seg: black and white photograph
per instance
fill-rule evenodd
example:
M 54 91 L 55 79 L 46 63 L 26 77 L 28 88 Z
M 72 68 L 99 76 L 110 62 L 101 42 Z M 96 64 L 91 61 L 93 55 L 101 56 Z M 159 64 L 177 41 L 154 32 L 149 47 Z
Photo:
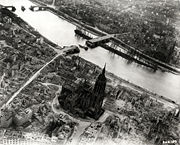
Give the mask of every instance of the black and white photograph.
M 180 0 L 0 0 L 0 145 L 180 145 Z

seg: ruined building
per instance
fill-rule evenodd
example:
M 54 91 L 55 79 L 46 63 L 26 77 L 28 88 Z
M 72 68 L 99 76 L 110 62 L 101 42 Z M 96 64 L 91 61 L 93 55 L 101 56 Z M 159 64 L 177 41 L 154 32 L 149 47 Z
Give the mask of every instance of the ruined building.
M 74 115 L 78 117 L 85 118 L 90 118 L 97 119 L 101 116 L 104 111 L 102 108 L 102 106 L 105 95 L 106 80 L 105 73 L 105 67 L 104 67 L 101 74 L 98 76 L 93 89 L 92 85 L 86 81 L 82 83 L 80 83 L 78 87 L 72 91 L 73 90 L 66 88 L 68 87 L 63 87 L 61 94 L 58 99 L 61 107 L 65 110 Z

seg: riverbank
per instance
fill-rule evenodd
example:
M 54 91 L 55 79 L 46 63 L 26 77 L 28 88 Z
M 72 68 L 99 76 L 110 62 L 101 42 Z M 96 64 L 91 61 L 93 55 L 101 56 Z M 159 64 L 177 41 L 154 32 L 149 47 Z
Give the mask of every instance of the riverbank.
M 133 57 L 133 60 L 138 63 L 139 61 L 139 64 L 147 66 L 151 68 L 153 67 L 154 70 L 158 69 L 180 75 L 180 70 L 177 68 L 168 64 L 158 60 L 147 55 L 127 44 L 126 44 L 117 38 L 114 38 L 115 43 L 116 41 L 124 50 L 124 48 L 129 50 L 135 52 L 140 59 L 138 59 L 133 56 L 131 56 L 129 55 L 131 58 Z M 107 35 L 107 33 L 100 30 L 87 24 L 80 21 L 74 18 L 73 18 L 67 14 L 64 13 L 55 9 L 55 8 L 50 7 L 42 2 L 40 2 L 36 0 L 29 0 L 36 4 L 40 6 L 47 6 L 47 10 L 61 18 L 69 22 L 78 27 L 83 28 L 87 31 L 95 35 L 100 37 L 101 36 Z M 116 53 L 116 50 L 115 52 L 112 48 L 108 50 L 119 55 L 120 52 Z
M 135 88 L 142 88 L 139 90 L 144 90 L 143 87 L 139 87 L 136 85 L 135 84 Z M 165 98 L 165 100 L 169 100 L 169 102 L 175 102 L 171 100 L 170 100 L 167 98 Z M 155 93 L 150 92 L 150 94 L 154 94 L 157 95 Z M 123 81 L 128 83 L 127 84 L 129 83 L 129 82 L 125 80 Z M 162 98 L 160 95 L 158 98 Z M 148 90 L 147 92 L 149 92 Z M 115 76 L 115 75 L 114 74 L 114 76 Z M 122 80 L 122 79 L 121 78 L 121 80 Z M 133 84 L 134 83 L 132 83 L 132 84 Z M 164 97 L 163 96 L 163 98 L 164 98 Z M 130 84 L 131 84 L 131 83 L 130 83 Z
M 111 82 L 113 83 L 111 84 L 114 84 L 116 86 L 121 85 L 126 87 L 133 88 L 133 90 L 140 91 L 138 92 L 144 93 L 151 96 L 153 99 L 158 100 L 161 102 L 164 102 L 166 105 L 167 103 L 172 105 L 169 106 L 174 106 L 173 108 L 179 107 L 180 105 L 180 104 L 179 104 L 172 100 L 164 96 L 161 96 L 144 88 L 132 83 L 129 81 L 123 79 L 117 76 L 110 72 L 106 72 L 107 77 L 112 80 L 115 80 Z M 100 70 L 102 69 L 98 66 L 88 61 L 83 59 L 82 57 L 81 59 L 90 65 L 95 67 L 99 70 Z
M 156 102 L 156 99 L 146 98 L 147 96 L 144 92 L 138 93 L 137 90 L 133 90 L 130 88 L 126 86 L 127 87 L 121 88 L 123 83 L 119 80 L 110 75 L 108 72 L 106 72 L 107 82 L 106 90 L 107 94 L 107 99 L 109 99 L 113 98 L 117 102 L 121 100 L 124 100 L 124 102 L 128 101 L 127 106 L 125 103 L 124 107 L 119 105 L 119 103 L 118 102 L 119 108 L 123 109 L 118 112 L 117 111 L 116 106 L 113 102 L 111 103 L 112 107 L 107 106 L 104 106 L 106 110 L 109 110 L 113 112 L 115 112 L 116 111 L 115 115 L 120 114 L 127 117 L 127 115 L 131 121 L 135 120 L 137 124 L 137 122 L 142 122 L 140 123 L 135 125 L 135 129 L 138 133 L 139 136 L 142 132 L 147 133 L 147 132 L 143 130 L 137 131 L 139 126 L 139 128 L 143 125 L 147 127 L 146 129 L 147 131 L 149 126 L 148 123 L 151 124 L 151 114 L 155 113 L 154 118 L 157 119 L 156 116 L 164 117 L 163 112 L 168 113 L 169 108 L 167 108 L 167 104 L 163 104 L 157 100 Z M 73 91 L 73 88 L 78 86 L 80 81 L 85 79 L 90 82 L 93 86 L 95 79 L 102 70 L 102 69 L 94 64 L 76 56 L 71 56 L 73 57 L 60 57 L 58 58 L 51 64 L 45 69 L 41 72 L 41 74 L 37 80 L 27 88 L 25 92 L 27 93 L 29 97 L 32 97 L 32 95 L 31 95 L 34 89 L 38 86 L 38 82 L 54 84 L 55 85 L 63 85 L 63 86 L 68 88 Z M 121 93 L 120 97 L 116 98 L 116 92 L 120 90 L 121 91 L 125 90 L 126 93 Z M 46 91 L 40 91 L 39 89 L 40 96 L 47 96 Z M 148 106 L 149 103 L 146 102 L 146 99 L 151 100 L 153 105 Z M 149 121 L 143 122 L 141 118 L 142 117 L 148 117 L 145 119 Z M 42 87 L 45 89 L 49 88 L 49 93 L 53 90 L 48 87 Z M 141 103 L 135 98 L 140 98 L 142 97 Z M 132 102 L 132 104 L 137 107 L 126 107 L 131 105 Z M 83 120 L 82 119 L 80 124 L 83 124 Z M 110 102 L 107 100 L 105 100 L 106 103 Z M 136 100 L 134 104 L 132 100 Z M 74 116 L 72 117 L 80 120 Z M 143 94 L 139 96 L 138 94 Z M 111 92 L 111 95 L 108 93 Z M 35 98 L 37 96 L 33 96 Z M 172 110 L 172 108 L 170 108 L 170 110 Z M 128 93 L 128 95 L 125 94 Z M 146 115 L 143 114 L 145 113 Z M 147 124 L 145 123 L 148 122 Z M 170 124 L 173 125 L 175 124 Z
M 75 88 L 79 83 L 79 81 L 87 79 L 93 85 L 98 75 L 101 73 L 102 69 L 95 64 L 80 57 L 76 56 L 59 56 L 53 60 L 42 69 L 38 69 L 39 71 L 39 75 L 33 77 L 31 81 L 22 88 L 19 93 L 15 95 L 12 101 L 9 105 L 10 111 L 5 110 L 6 113 L 9 114 L 11 109 L 21 115 L 21 112 L 25 112 L 28 110 L 32 110 L 34 113 L 32 119 L 29 119 L 28 125 L 22 126 L 19 130 L 27 130 L 31 133 L 33 129 L 37 132 L 44 131 L 44 129 L 48 131 L 48 126 L 52 123 L 48 117 L 53 116 L 55 122 L 59 120 L 59 115 L 53 112 L 52 113 L 51 104 L 53 99 L 58 91 L 60 94 L 60 89 L 56 86 L 60 85 L 73 87 L 75 83 Z M 152 125 L 151 120 L 152 118 L 150 114 L 158 120 L 160 115 L 160 117 L 165 118 L 163 113 L 168 114 L 168 110 L 166 102 L 162 104 L 160 100 L 156 96 L 151 96 L 147 99 L 153 101 L 149 104 L 146 100 L 146 92 L 140 89 L 138 90 L 137 86 L 116 76 L 112 73 L 106 71 L 107 82 L 106 89 L 107 97 L 103 100 L 109 102 L 106 98 L 111 99 L 113 94 L 113 97 L 117 102 L 122 101 L 128 103 L 123 105 L 119 106 L 120 111 L 114 114 L 121 114 L 120 120 L 122 119 L 122 115 L 128 118 L 128 128 L 125 128 L 125 131 L 132 132 L 136 131 L 135 133 L 146 135 L 148 128 Z M 129 129 L 130 125 L 130 121 L 134 123 L 134 130 L 130 131 Z M 26 46 L 21 49 L 26 51 L 27 47 L 30 51 L 35 49 L 36 47 L 29 48 L 30 47 Z M 36 51 L 41 50 L 44 52 L 47 52 L 43 44 L 43 47 L 39 47 Z M 73 121 L 71 119 L 67 119 L 67 123 L 65 122 L 65 126 L 67 125 L 72 126 L 68 123 Z M 114 104 L 112 103 L 113 108 L 106 107 L 107 110 L 116 109 Z M 119 90 L 127 93 L 123 93 L 117 97 Z M 175 124 L 170 122 L 170 126 L 176 126 Z M 33 56 L 36 56 L 36 53 L 29 53 Z M 40 58 L 44 56 L 38 53 Z M 108 112 L 107 115 L 101 117 L 107 118 Z M 125 124 L 124 121 L 119 125 Z M 172 108 L 176 107 L 174 103 Z M 27 117 L 21 117 L 22 120 Z M 129 135 L 127 139 L 132 138 Z M 82 129 L 80 125 L 78 129 Z M 119 126 L 119 128 L 123 128 L 123 126 Z M 67 133 L 67 136 L 72 136 L 69 134 Z M 24 54 L 29 54 L 28 51 Z M 75 128 L 73 126 L 68 128 Z M 48 52 L 47 55 L 52 53 Z M 35 64 L 31 67 L 34 68 Z M 8 50 L 7 53 L 11 53 Z M 51 59 L 48 56 L 47 59 Z M 152 100 L 152 97 L 156 98 Z M 105 134 L 102 130 L 102 134 Z M 61 130 L 58 132 L 61 133 Z
M 4 19 L 0 22 L 1 26 L 0 31 L 4 33 L 0 33 L 0 39 L 1 39 L 0 43 L 1 49 L 1 66 L 0 77 L 2 72 L 5 77 L 2 80 L 3 83 L 5 83 L 5 88 L 0 88 L 0 93 L 1 99 L 0 104 L 0 108 L 9 101 L 13 94 L 14 94 L 22 87 L 26 84 L 26 83 L 33 75 L 35 73 L 40 69 L 42 68 L 44 64 L 53 58 L 57 53 L 57 51 L 60 51 L 60 47 L 53 47 L 56 46 L 56 45 L 47 39 L 37 32 L 29 25 L 19 17 L 15 14 L 6 9 L 2 8 L 3 9 L 0 9 L 1 14 Z M 44 39 L 45 40 L 40 43 L 39 39 L 40 37 Z M 9 63 L 11 63 L 11 67 L 9 69 L 8 66 Z M 2 89 L 6 89 L 5 93 Z M 6 61 L 8 62 L 4 62 L 4 60 Z M 8 71 L 5 70 L 7 69 Z
M 12 18 L 12 20 L 18 24 L 18 25 L 24 29 L 28 30 L 29 32 L 38 38 L 40 38 L 40 37 L 44 39 L 44 42 L 50 45 L 55 48 L 56 48 L 60 47 L 56 44 L 52 42 L 43 36 L 32 27 L 26 22 L 19 17 L 15 14 L 11 12 L 7 9 L 2 9 L 1 11 L 5 13 L 11 18 Z

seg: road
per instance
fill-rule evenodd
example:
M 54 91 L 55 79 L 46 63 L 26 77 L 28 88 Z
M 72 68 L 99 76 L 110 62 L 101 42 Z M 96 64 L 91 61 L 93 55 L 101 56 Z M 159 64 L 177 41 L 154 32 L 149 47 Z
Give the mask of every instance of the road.
M 15 97 L 17 97 L 20 92 L 27 86 L 36 78 L 37 78 L 37 77 L 43 69 L 56 59 L 58 57 L 63 54 L 63 52 L 67 49 L 60 48 L 62 49 L 57 49 L 46 43 L 50 48 L 54 50 L 57 54 L 53 59 L 48 62 L 40 69 L 34 74 L 33 73 L 33 77 L 32 75 L 25 84 L 19 89 L 17 89 L 19 90 L 15 92 L 6 103 L 2 105 L 1 110 L 10 104 L 10 102 L 12 102 Z M 27 33 L 33 36 L 33 37 L 37 37 L 36 36 L 25 29 L 21 27 L 21 29 L 25 31 Z M 1 45 L 5 45 L 4 46 L 6 45 L 4 41 L 3 43 L 1 40 Z M 15 24 L 14 24 L 14 25 L 18 26 Z
M 28 79 L 28 80 L 18 91 L 13 94 L 10 98 L 1 108 L 2 109 L 8 106 L 14 99 L 15 98 L 16 98 L 21 91 L 26 87 L 36 78 L 37 78 L 41 71 L 46 67 L 57 58 L 61 55 L 63 54 L 63 50 L 61 53 L 59 53 L 52 59 L 48 62 L 40 69 L 32 76 Z

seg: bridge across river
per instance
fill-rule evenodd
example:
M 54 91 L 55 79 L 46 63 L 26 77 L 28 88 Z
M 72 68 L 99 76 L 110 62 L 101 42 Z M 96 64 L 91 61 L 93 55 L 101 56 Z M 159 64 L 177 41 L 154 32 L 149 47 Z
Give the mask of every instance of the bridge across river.
M 32 11 L 44 11 L 48 9 L 50 7 L 44 6 L 31 6 L 29 9 Z
M 111 42 L 115 44 L 114 45 L 118 46 L 123 49 L 126 50 L 128 57 L 129 56 L 134 59 L 140 60 L 144 60 L 143 64 L 145 62 L 149 64 L 153 64 L 154 69 L 160 68 L 164 68 L 171 71 L 179 74 L 180 72 L 180 70 L 170 65 L 156 59 L 149 56 L 145 54 L 139 50 L 133 47 L 126 44 L 122 41 L 115 36 L 119 35 L 120 34 L 111 34 L 107 35 L 104 36 L 100 37 L 99 37 L 92 39 L 86 41 L 86 45 L 92 48 L 94 48 L 100 46 L 101 46 L 117 54 L 122 54 L 121 50 L 117 50 L 116 47 L 110 47 L 104 44 L 107 43 L 110 41 L 113 41 Z M 129 55 L 128 53 L 129 51 L 130 53 Z
M 138 56 L 142 61 L 142 59 L 153 62 L 154 63 L 156 67 L 161 68 L 163 67 L 164 68 L 179 74 L 180 72 L 178 69 L 172 66 L 162 62 L 147 55 L 135 48 L 126 44 L 117 38 L 115 34 L 108 34 L 104 32 L 103 32 L 96 28 L 88 25 L 79 21 L 76 19 L 71 17 L 64 14 L 63 17 L 69 21 L 74 24 L 81 29 L 90 33 L 94 33 L 98 35 L 99 37 L 100 38 L 91 39 L 86 42 L 86 44 L 90 43 L 89 44 L 94 47 L 99 46 L 104 43 L 106 43 L 110 41 L 110 40 L 115 44 L 121 48 L 122 48 L 128 52 L 133 52 L 134 56 L 136 57 Z M 45 6 L 31 6 L 30 8 L 33 12 L 33 10 L 39 8 L 37 9 L 42 11 L 44 10 L 48 10 L 54 13 L 57 13 L 57 11 L 49 7 Z M 123 53 L 119 51 L 121 50 L 116 50 L 116 48 L 107 47 L 109 48 L 107 49 L 117 54 L 121 53 Z M 11 8 L 11 11 L 15 11 L 16 9 L 15 7 L 11 6 L 2 6 L 1 4 L 1 7 L 6 9 L 7 8 Z M 58 15 L 62 14 L 63 13 L 58 13 Z
M 91 47 L 92 48 L 99 46 L 100 43 L 108 43 L 110 40 L 111 39 L 116 36 L 114 35 L 116 34 L 110 34 L 108 35 L 104 35 L 106 36 L 99 37 L 89 40 L 86 42 L 87 46 Z

